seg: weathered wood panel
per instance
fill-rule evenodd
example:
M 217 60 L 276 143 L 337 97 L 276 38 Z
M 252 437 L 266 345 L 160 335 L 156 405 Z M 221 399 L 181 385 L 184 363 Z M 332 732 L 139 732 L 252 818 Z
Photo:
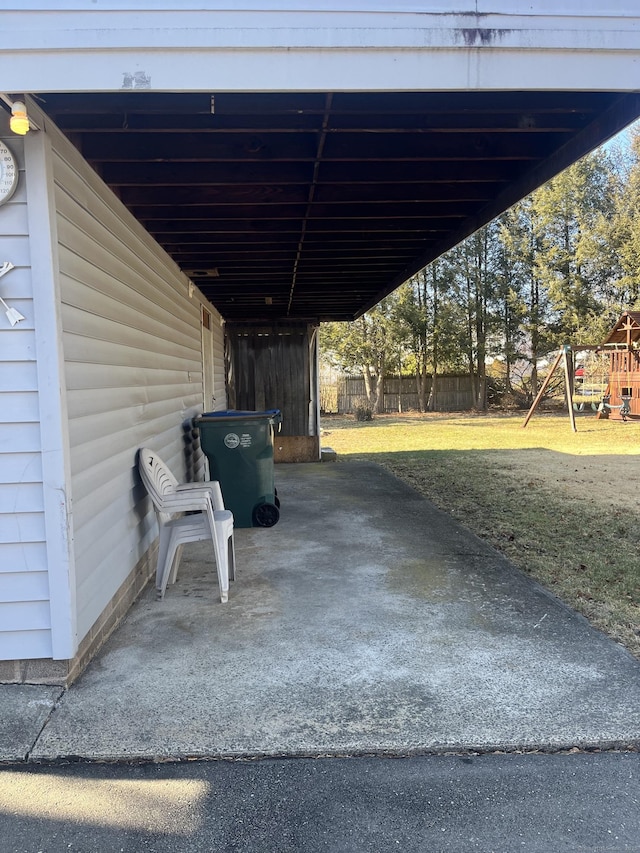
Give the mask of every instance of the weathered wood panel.
M 305 326 L 279 327 L 252 327 L 228 324 L 226 330 L 229 405 L 234 409 L 263 411 L 278 408 L 282 414 L 282 435 L 306 435 L 315 434 L 310 431 L 310 410 L 313 405 L 311 373 L 310 348 L 314 327 Z

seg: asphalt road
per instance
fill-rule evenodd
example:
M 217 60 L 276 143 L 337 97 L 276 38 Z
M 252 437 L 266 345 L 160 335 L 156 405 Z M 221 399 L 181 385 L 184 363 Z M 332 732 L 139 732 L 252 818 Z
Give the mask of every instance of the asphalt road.
M 0 767 L 0 849 L 5 853 L 61 853 L 196 851 L 257 853 L 395 851 L 522 853 L 640 853 L 640 754 L 608 752 L 546 755 L 435 756 L 404 758 L 287 759 L 244 762 L 198 762 L 139 764 L 101 764 L 17 765 Z

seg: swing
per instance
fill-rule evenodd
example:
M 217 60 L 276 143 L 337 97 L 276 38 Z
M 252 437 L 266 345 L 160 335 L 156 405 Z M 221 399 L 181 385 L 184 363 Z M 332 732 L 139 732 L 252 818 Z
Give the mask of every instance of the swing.
M 631 415 L 631 409 L 630 402 L 632 397 L 628 395 L 618 395 L 623 402 L 619 405 L 614 405 L 609 402 L 610 398 L 610 395 L 604 397 L 599 409 L 599 411 L 608 410 L 620 410 L 620 414 L 623 422 L 626 422 L 627 417 Z
M 575 412 L 582 413 L 589 410 L 595 413 L 601 410 L 603 394 L 607 392 L 607 376 L 606 363 L 598 349 L 594 347 L 586 348 L 579 351 L 580 361 L 576 368 L 574 375 L 574 386 L 572 400 L 572 407 Z
M 607 415 L 610 410 L 619 410 L 622 421 L 626 423 L 628 417 L 632 414 L 631 410 L 632 390 L 630 379 L 630 365 L 632 354 L 632 350 L 629 343 L 625 352 L 624 366 L 626 373 L 626 387 L 620 387 L 619 378 L 617 381 L 618 391 L 617 396 L 621 401 L 620 405 L 611 404 L 611 393 L 603 395 L 602 401 L 597 409 L 599 413 Z M 610 391 L 610 387 L 607 387 L 607 391 Z M 616 372 L 619 376 L 619 371 Z
M 631 408 L 630 404 L 631 396 L 625 395 L 620 397 L 623 401 L 623 402 L 620 408 L 620 413 L 624 422 L 626 422 L 627 416 L 631 415 Z
M 626 379 L 626 387 L 619 389 L 620 391 L 619 396 L 622 401 L 622 404 L 620 408 L 620 413 L 623 421 L 626 422 L 627 416 L 631 416 L 631 409 L 632 389 L 630 373 L 632 355 L 631 342 L 629 341 L 627 351 L 625 355 Z

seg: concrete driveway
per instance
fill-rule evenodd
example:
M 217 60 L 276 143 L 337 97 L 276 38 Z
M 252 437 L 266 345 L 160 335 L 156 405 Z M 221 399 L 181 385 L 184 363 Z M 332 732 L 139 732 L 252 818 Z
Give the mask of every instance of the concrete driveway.
M 238 576 L 226 605 L 220 605 L 208 550 L 200 544 L 186 548 L 178 580 L 160 603 L 150 588 L 80 679 L 62 696 L 53 688 L 0 687 L 0 708 L 30 703 L 31 717 L 10 732 L 10 713 L 0 725 L 0 758 L 37 761 L 75 755 L 91 759 L 356 755 L 624 746 L 640 743 L 640 662 L 511 566 L 503 557 L 375 464 L 340 460 L 334 463 L 277 466 L 276 478 L 282 505 L 281 521 L 272 529 L 236 530 Z

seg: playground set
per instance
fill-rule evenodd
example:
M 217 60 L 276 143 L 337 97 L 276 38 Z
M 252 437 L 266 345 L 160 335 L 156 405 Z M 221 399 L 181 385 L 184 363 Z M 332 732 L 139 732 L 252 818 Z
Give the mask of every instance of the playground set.
M 621 316 L 604 342 L 596 345 L 563 346 L 557 355 L 523 423 L 525 428 L 544 396 L 554 374 L 560 367 L 564 376 L 565 393 L 572 431 L 577 431 L 575 413 L 590 408 L 596 413 L 597 418 L 608 418 L 625 422 L 632 419 L 640 419 L 640 311 L 626 311 Z M 579 355 L 581 362 L 577 362 L 574 355 Z

